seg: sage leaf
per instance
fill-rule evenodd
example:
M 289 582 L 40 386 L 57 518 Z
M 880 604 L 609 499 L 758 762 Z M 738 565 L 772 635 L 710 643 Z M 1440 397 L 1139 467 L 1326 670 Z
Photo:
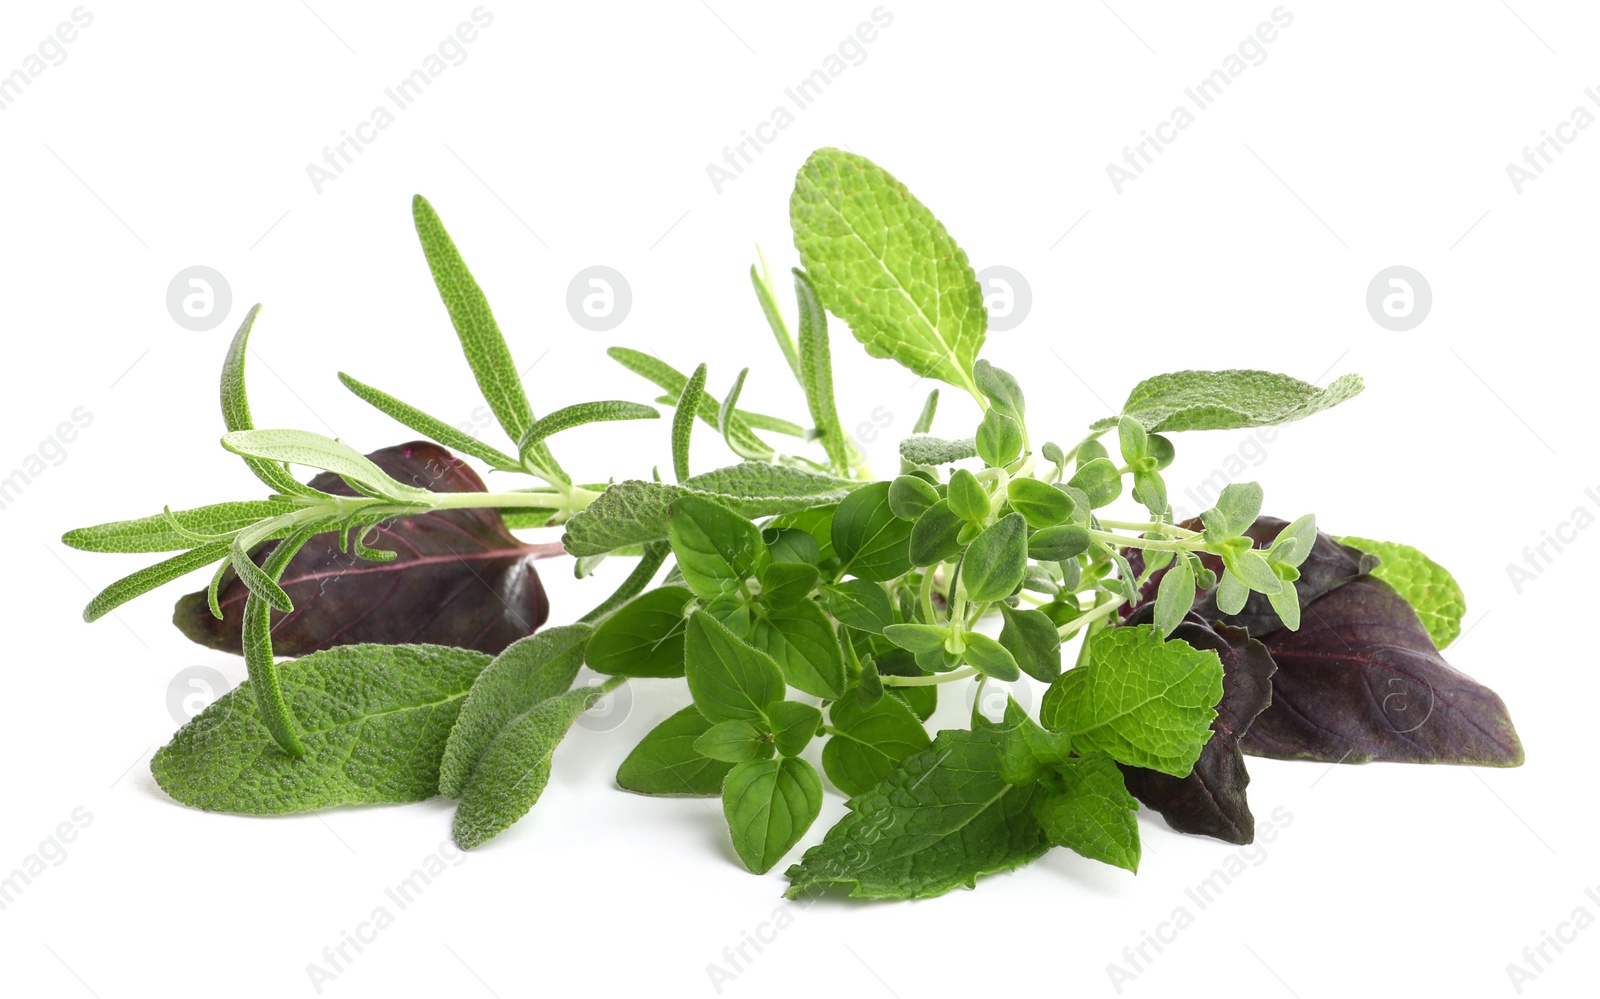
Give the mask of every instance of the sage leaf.
M 226 694 L 189 721 L 151 760 L 151 770 L 158 784 L 176 800 L 191 807 L 241 814 L 290 814 L 344 805 L 420 801 L 437 795 L 440 757 L 466 694 L 491 657 L 479 652 L 428 645 L 358 645 L 337 647 L 282 664 L 278 671 L 281 686 L 296 718 L 306 754 L 295 758 L 277 747 L 260 715 L 256 693 L 249 680 Z
M 1225 370 L 1221 371 L 1184 371 L 1152 377 L 1136 384 L 1118 416 L 1106 417 L 1091 426 L 1096 431 L 1116 426 L 1120 418 L 1132 418 L 1148 432 L 1237 429 L 1280 424 L 1307 417 L 1351 399 L 1362 391 L 1365 384 L 1359 375 L 1344 374 L 1324 389 L 1285 375 L 1253 370 Z
M 508 722 L 477 761 L 456 810 L 451 832 L 458 847 L 471 850 L 509 828 L 533 807 L 548 782 L 554 751 L 573 723 L 608 691 L 605 686 L 584 686 L 541 701 Z
M 834 470 L 843 471 L 851 466 L 851 444 L 842 427 L 836 408 L 826 312 L 808 278 L 802 270 L 796 268 L 793 273 L 798 307 L 798 331 L 799 373 L 812 420 L 820 435 L 820 440 Z
M 480 674 L 464 702 L 440 762 L 439 792 L 450 797 L 461 797 L 479 759 L 512 720 L 546 700 L 568 691 L 584 660 L 584 651 L 594 629 L 582 624 L 550 628 L 516 642 L 506 648 Z
M 836 619 L 849 627 L 875 634 L 882 634 L 884 629 L 894 622 L 894 609 L 888 593 L 880 583 L 862 579 L 853 579 L 823 587 L 823 596 L 827 610 Z
M 902 459 L 910 464 L 929 466 L 951 463 L 979 456 L 975 438 L 951 440 L 921 435 L 914 435 L 900 441 L 899 449 Z

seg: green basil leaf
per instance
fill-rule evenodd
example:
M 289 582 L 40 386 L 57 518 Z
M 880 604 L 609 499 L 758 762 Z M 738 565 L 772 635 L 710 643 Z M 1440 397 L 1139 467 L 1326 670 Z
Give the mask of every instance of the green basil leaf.
M 668 512 L 668 536 L 685 582 L 698 595 L 709 598 L 734 588 L 746 579 L 754 575 L 767 554 L 759 529 L 747 519 L 715 503 L 694 495 L 682 495 L 672 502 Z
M 663 586 L 641 594 L 606 617 L 596 627 L 587 647 L 587 664 L 598 673 L 634 677 L 676 677 L 684 675 L 685 613 L 694 595 L 688 588 L 674 586 Z
M 756 723 L 765 721 L 765 708 L 785 697 L 784 675 L 777 662 L 769 655 L 745 642 L 704 610 L 695 610 L 689 619 L 687 627 L 685 664 L 687 682 L 695 704 L 706 717 L 714 721 L 741 720 Z
M 888 504 L 889 482 L 876 482 L 855 490 L 841 502 L 834 514 L 831 529 L 833 546 L 842 563 L 839 576 L 849 575 L 880 582 L 894 579 L 910 569 L 909 544 L 912 525 L 896 517 Z
M 774 743 L 779 754 L 788 757 L 798 756 L 812 740 L 822 723 L 822 715 L 818 708 L 801 702 L 785 700 L 769 706 L 767 712 L 772 729 Z
M 720 794 L 723 782 L 733 765 L 705 758 L 693 749 L 695 741 L 713 725 L 693 704 L 680 710 L 653 728 L 635 747 L 619 767 L 616 777 L 618 787 L 634 793 L 668 797 L 710 797 Z
M 1000 600 L 1016 591 L 1021 585 L 1028 558 L 1027 525 L 1022 515 L 1012 512 L 984 530 L 968 547 L 962 561 L 961 579 L 970 600 L 982 602 Z
M 757 875 L 770 870 L 802 837 L 820 812 L 822 799 L 821 781 L 813 767 L 803 759 L 781 757 L 773 760 L 738 763 L 727 776 L 723 789 L 724 810 L 735 850 L 746 868 Z
M 998 641 L 1011 655 L 1021 670 L 1036 679 L 1049 684 L 1061 674 L 1061 639 L 1055 623 L 1043 612 L 1037 609 L 1013 608 L 1001 602 L 1000 607 L 1004 622 Z
M 770 759 L 774 754 L 773 743 L 765 729 L 747 721 L 731 720 L 714 724 L 695 740 L 693 748 L 696 753 L 710 759 L 735 764 L 755 760 Z
M 845 672 L 842 652 L 832 624 L 820 606 L 813 601 L 805 600 L 788 607 L 767 609 L 756 617 L 751 626 L 751 643 L 772 657 L 781 667 L 788 684 L 815 696 L 833 698 L 843 692 Z
M 840 791 L 852 797 L 866 793 L 906 758 L 928 747 L 932 742 L 920 720 L 904 702 L 892 697 L 878 699 L 870 705 L 862 705 L 859 697 L 846 696 L 830 705 L 829 718 L 834 731 L 823 747 L 822 758 L 824 772 Z

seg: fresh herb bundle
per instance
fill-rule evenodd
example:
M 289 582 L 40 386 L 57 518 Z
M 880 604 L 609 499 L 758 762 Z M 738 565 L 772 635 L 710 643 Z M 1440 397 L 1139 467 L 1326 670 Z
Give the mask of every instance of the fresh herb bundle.
M 794 334 L 766 269 L 750 271 L 760 308 L 809 406 L 801 424 L 740 408 L 747 368 L 715 396 L 704 363 L 686 375 L 652 356 L 616 347 L 610 356 L 656 385 L 669 408 L 672 476 L 576 484 L 554 454 L 559 433 L 587 423 L 660 418 L 656 407 L 629 401 L 586 402 L 536 418 L 486 299 L 427 201 L 413 203 L 423 250 L 481 392 L 513 446 L 502 450 L 344 374 L 354 393 L 430 440 L 366 455 L 313 432 L 254 428 L 243 378 L 252 309 L 228 351 L 221 382 L 225 448 L 242 457 L 271 495 L 75 530 L 64 541 L 90 551 L 180 553 L 110 585 L 85 610 L 89 621 L 168 580 L 217 563 L 210 589 L 180 601 L 178 623 L 192 638 L 244 653 L 250 679 L 187 723 L 151 763 L 159 784 L 183 804 L 241 814 L 281 814 L 341 805 L 456 797 L 455 841 L 475 847 L 516 822 L 540 797 L 562 736 L 604 693 L 633 678 L 684 678 L 694 704 L 659 723 L 621 764 L 617 784 L 642 795 L 722 797 L 735 852 L 752 872 L 767 872 L 788 854 L 820 813 L 825 784 L 805 752 L 816 739 L 827 781 L 849 797 L 847 815 L 788 872 L 790 896 L 841 883 L 861 897 L 927 897 L 1025 863 L 1057 845 L 1132 871 L 1139 865 L 1138 802 L 1158 810 L 1174 828 L 1243 843 L 1253 838 L 1244 757 L 1519 765 L 1523 752 L 1501 700 L 1448 665 L 1438 652 L 1458 633 L 1464 600 L 1451 575 L 1412 547 L 1322 534 L 1310 514 L 1289 522 L 1263 517 L 1260 485 L 1230 484 L 1197 520 L 1175 524 L 1165 478 L 1178 432 L 1257 427 L 1300 419 L 1352 398 L 1364 385 L 1348 374 L 1324 389 L 1262 371 L 1186 371 L 1141 381 L 1120 410 L 1056 445 L 1030 430 L 1019 381 L 980 358 L 988 315 L 968 258 L 930 211 L 893 177 L 861 156 L 823 148 L 800 169 L 790 207 L 796 249 Z M 873 482 L 835 410 L 828 314 L 844 321 L 868 352 L 969 393 L 983 414 L 965 436 L 932 436 L 939 393 L 931 392 L 891 480 Z M 530 561 L 553 551 L 518 541 L 507 528 L 552 526 L 583 577 L 608 557 L 639 560 L 618 589 L 576 622 L 536 631 L 549 612 Z M 998 722 L 973 709 L 969 728 L 927 732 L 940 688 L 1017 680 L 1023 673 L 1048 686 L 1036 721 L 1012 699 Z M 694 474 L 689 441 L 696 419 L 713 426 L 740 463 Z M 446 448 L 537 484 L 493 493 Z M 610 678 L 597 686 L 573 686 L 582 664 Z M 761 434 L 794 437 L 796 454 L 778 452 Z M 290 474 L 295 464 L 320 471 L 308 486 Z M 1071 668 L 1063 669 L 1063 642 L 1080 639 Z M 329 575 L 356 582 L 330 596 Z

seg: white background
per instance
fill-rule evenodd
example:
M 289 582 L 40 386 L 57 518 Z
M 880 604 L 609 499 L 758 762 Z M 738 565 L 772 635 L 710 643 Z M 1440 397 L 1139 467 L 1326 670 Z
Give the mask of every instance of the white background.
M 843 145 L 895 171 L 945 222 L 978 267 L 1012 266 L 1032 285 L 1033 309 L 1015 330 L 992 333 L 984 355 L 1024 377 L 1035 436 L 1069 440 L 1145 375 L 1188 367 L 1261 367 L 1320 381 L 1358 370 L 1370 388 L 1337 411 L 1285 428 L 1253 470 L 1278 515 L 1315 511 L 1329 531 L 1412 542 L 1454 570 L 1469 595 L 1468 632 L 1448 658 L 1505 697 L 1528 750 L 1520 771 L 1251 762 L 1256 816 L 1293 815 L 1253 866 L 1203 913 L 1184 894 L 1239 848 L 1173 833 L 1147 813 L 1137 877 L 1061 852 L 969 891 L 915 904 L 780 903 L 784 879 L 737 868 L 715 802 L 646 800 L 613 789 L 614 766 L 653 724 L 687 700 L 681 684 L 646 681 L 617 731 L 574 731 L 534 814 L 444 874 L 323 992 L 344 995 L 716 994 L 706 968 L 782 909 L 785 927 L 722 994 L 916 996 L 1019 987 L 1054 995 L 1115 995 L 1106 967 L 1184 904 L 1197 916 L 1123 995 L 1514 995 L 1506 966 L 1583 905 L 1599 916 L 1591 768 L 1596 696 L 1589 530 L 1518 594 L 1506 570 L 1593 497 L 1594 231 L 1600 128 L 1589 128 L 1519 195 L 1505 170 L 1600 87 L 1595 10 L 1546 0 L 1419 5 L 1290 3 L 1293 25 L 1135 182 L 1118 195 L 1105 172 L 1270 15 L 1272 3 L 885 5 L 893 24 L 720 195 L 705 172 L 870 15 L 874 2 L 487 5 L 494 23 L 320 195 L 305 172 L 453 31 L 475 4 L 275 2 L 88 4 L 94 22 L 0 116 L 4 371 L 0 474 L 22 465 L 78 406 L 94 420 L 1 515 L 7 593 L 0 871 L 11 870 L 81 806 L 93 821 L 0 916 L 7 995 L 314 995 L 307 970 L 449 836 L 448 801 L 269 820 L 208 815 L 175 805 L 152 784 L 148 755 L 172 733 L 167 685 L 182 668 L 209 663 L 237 683 L 243 663 L 190 644 L 168 625 L 172 600 L 205 579 L 177 582 L 90 627 L 78 615 L 92 592 L 147 560 L 65 550 L 65 528 L 262 492 L 217 441 L 216 375 L 229 334 L 259 300 L 251 384 L 258 424 L 333 432 L 365 451 L 413 437 L 345 392 L 333 377 L 341 368 L 457 422 L 479 405 L 410 229 L 410 195 L 428 194 L 489 294 L 540 413 L 584 399 L 655 395 L 602 353 L 612 343 L 652 349 L 685 369 L 707 359 L 718 393 L 749 363 L 746 399 L 795 418 L 804 410 L 763 325 L 744 273 L 760 243 L 779 274 L 795 262 L 786 222 L 793 173 L 813 147 Z M 890 362 L 866 359 L 836 325 L 842 417 L 886 469 L 927 388 Z M 560 451 L 580 478 L 637 475 L 668 461 L 665 424 L 575 430 Z M 1433 313 L 1408 333 L 1381 329 L 1364 306 L 1368 280 L 1392 263 L 1418 268 L 1433 286 Z M 566 311 L 566 283 L 596 262 L 626 274 L 634 306 L 611 333 L 588 333 Z M 232 286 L 231 312 L 209 333 L 180 328 L 164 306 L 168 281 L 194 263 L 217 268 Z M 19 68 L 74 4 L 11 1 L 0 10 L 0 74 Z M 1525 994 L 1585 995 L 1600 971 L 1600 928 L 1582 931 Z M 1173 495 L 1246 447 L 1247 433 L 1182 436 Z M 559 622 L 592 606 L 627 566 L 578 583 L 555 562 L 545 574 Z M 975 411 L 952 394 L 938 428 L 961 434 Z M 700 469 L 729 458 L 709 433 L 695 444 Z M 843 812 L 832 790 L 807 847 Z

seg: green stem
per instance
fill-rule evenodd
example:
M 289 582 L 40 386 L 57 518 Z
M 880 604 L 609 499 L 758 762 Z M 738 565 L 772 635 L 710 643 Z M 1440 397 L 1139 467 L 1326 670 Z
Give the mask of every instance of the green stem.
M 1196 541 L 1192 539 L 1160 540 L 1120 535 L 1109 531 L 1089 530 L 1090 539 L 1112 546 L 1179 552 L 1194 551 L 1207 551 L 1209 546 L 1203 541 Z
M 909 687 L 934 685 L 968 678 L 979 673 L 974 667 L 967 667 L 952 672 L 927 676 L 910 677 L 884 676 L 880 678 L 885 686 L 896 686 Z
M 1101 526 L 1114 529 L 1141 532 L 1158 532 L 1174 534 L 1179 538 L 1189 538 L 1201 536 L 1201 532 L 1192 530 L 1175 525 L 1150 522 L 1127 522 L 1097 518 Z
M 1076 634 L 1086 626 L 1104 618 L 1113 613 L 1125 602 L 1125 598 L 1117 597 L 1112 601 L 1099 605 L 1077 618 L 1058 628 L 1058 634 L 1063 639 L 1069 638 Z

